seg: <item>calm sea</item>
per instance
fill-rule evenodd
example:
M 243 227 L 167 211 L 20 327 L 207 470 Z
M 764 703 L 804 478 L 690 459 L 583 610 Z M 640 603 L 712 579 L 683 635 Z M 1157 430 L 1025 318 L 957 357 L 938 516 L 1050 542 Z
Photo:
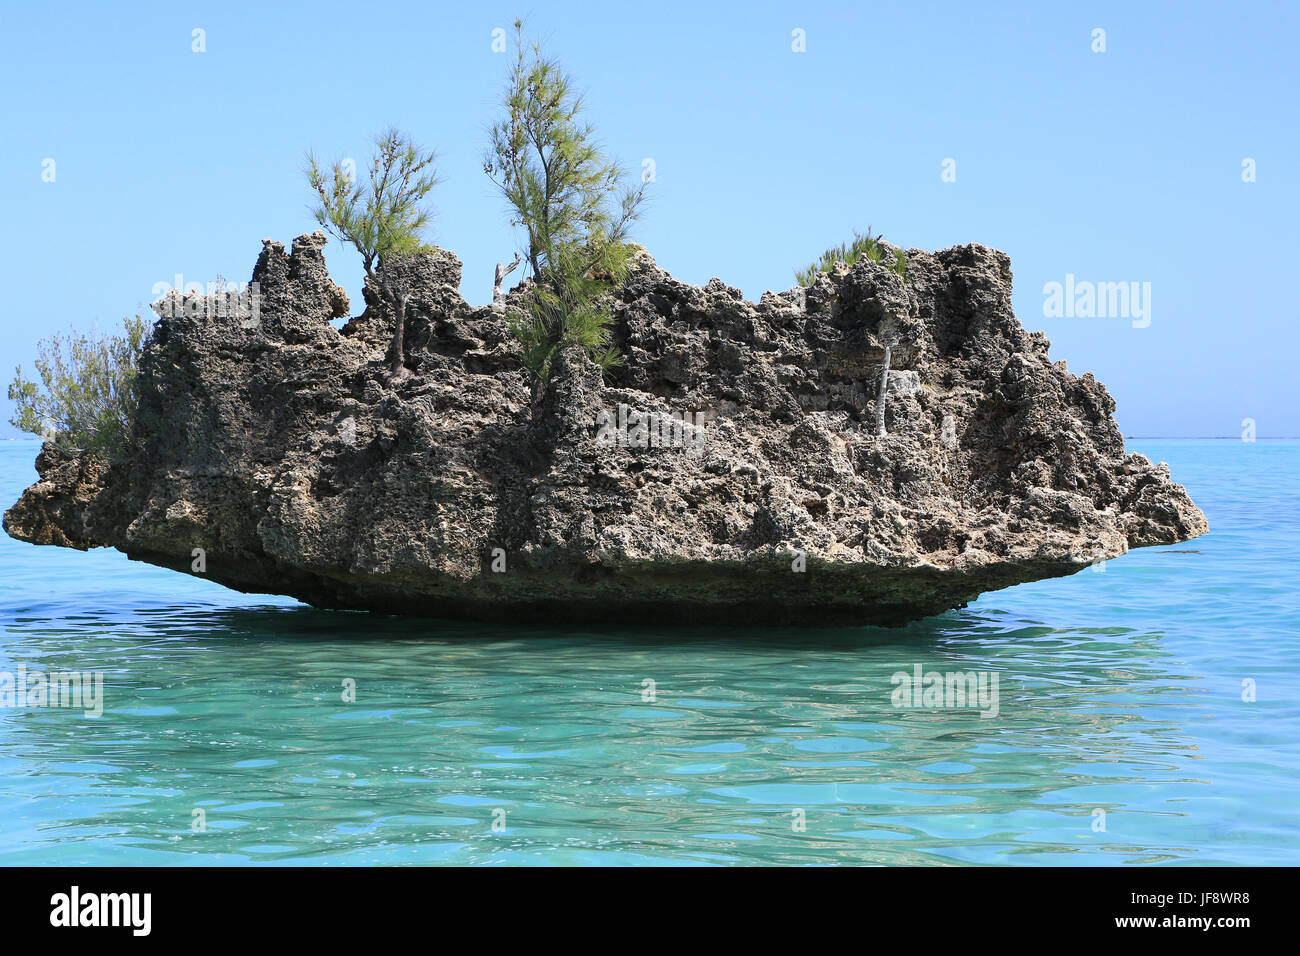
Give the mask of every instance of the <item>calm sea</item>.
M 28 705 L 0 707 L 0 864 L 403 863 L 636 864 L 1298 864 L 1300 784 L 1300 442 L 1130 441 L 1130 448 L 1167 462 L 1208 515 L 1212 533 L 1188 544 L 1139 551 L 1070 577 L 985 595 L 971 607 L 901 629 L 663 631 L 647 620 L 611 620 L 600 629 L 509 628 L 315 611 L 284 598 L 240 595 L 201 580 L 135 563 L 116 553 L 37 548 L 0 535 L 0 673 L 103 672 L 103 714 Z M 970 706 L 896 708 L 894 676 L 920 673 L 997 676 L 996 716 Z M 0 443 L 0 501 L 6 508 L 34 478 L 35 443 Z

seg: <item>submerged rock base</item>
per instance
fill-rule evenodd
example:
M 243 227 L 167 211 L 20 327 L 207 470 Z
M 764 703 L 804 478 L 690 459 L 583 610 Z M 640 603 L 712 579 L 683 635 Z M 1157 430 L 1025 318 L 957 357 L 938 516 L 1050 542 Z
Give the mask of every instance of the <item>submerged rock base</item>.
M 459 296 L 460 261 L 442 250 L 415 259 L 405 347 L 411 377 L 389 384 L 382 378 L 393 321 L 369 287 L 365 312 L 338 330 L 330 320 L 347 316 L 347 297 L 327 276 L 320 233 L 298 238 L 290 252 L 268 239 L 253 274 L 262 298 L 256 323 L 181 308 L 161 319 L 143 355 L 136 453 L 114 464 L 62 455 L 48 443 L 36 462 L 40 478 L 5 515 L 4 528 L 17 539 L 74 548 L 115 547 L 134 559 L 200 575 L 241 591 L 287 594 L 320 607 L 515 621 L 571 620 L 799 625 L 901 623 L 963 606 L 984 591 L 1066 574 L 1137 547 L 1181 542 L 1207 531 L 1206 520 L 1165 466 L 1126 452 L 1103 384 L 1050 361 L 1045 336 L 1024 331 L 1012 311 L 1009 257 L 979 244 L 908 255 L 906 278 L 870 260 L 753 304 L 715 278 L 701 289 L 675 280 L 643 253 L 613 306 L 615 339 L 626 361 L 606 376 L 576 347 L 557 355 L 546 391 L 536 401 L 507 321 L 520 307 L 521 289 L 493 307 L 472 307 Z M 886 346 L 893 343 L 884 394 L 883 436 L 876 424 Z

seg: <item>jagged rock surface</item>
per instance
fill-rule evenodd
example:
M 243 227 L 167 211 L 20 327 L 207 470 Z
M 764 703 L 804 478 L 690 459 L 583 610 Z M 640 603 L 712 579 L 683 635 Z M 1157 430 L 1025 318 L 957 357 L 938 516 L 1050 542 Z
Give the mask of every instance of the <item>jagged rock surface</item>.
M 625 364 L 606 377 L 576 348 L 557 356 L 549 390 L 535 403 L 508 322 L 523 293 L 518 289 L 496 307 L 472 307 L 458 295 L 461 264 L 442 249 L 411 263 L 406 360 L 414 376 L 388 386 L 381 378 L 393 321 L 370 286 L 365 312 L 338 330 L 329 320 L 347 315 L 347 297 L 327 276 L 319 233 L 298 238 L 291 253 L 268 239 L 253 274 L 263 296 L 258 326 L 188 314 L 161 319 L 141 361 L 143 396 L 135 454 L 112 464 L 64 456 L 47 444 L 37 461 L 40 479 L 5 516 L 5 530 L 24 541 L 78 548 L 113 546 L 133 558 L 190 573 L 194 548 L 205 550 L 205 576 L 239 590 L 288 594 L 318 606 L 493 619 L 892 625 L 963 606 L 984 591 L 1070 573 L 1134 547 L 1179 542 L 1207 531 L 1205 518 L 1164 466 L 1125 451 L 1105 387 L 1049 361 L 1046 337 L 1025 331 L 1012 312 L 1010 259 L 982 245 L 909 253 L 906 279 L 869 260 L 822 277 L 809 289 L 765 294 L 756 306 L 717 279 L 700 288 L 675 280 L 643 253 L 612 307 Z M 639 413 L 697 413 L 706 424 L 701 447 L 611 447 L 598 442 L 597 416 L 622 404 Z M 874 431 L 885 335 L 894 336 L 884 437 Z

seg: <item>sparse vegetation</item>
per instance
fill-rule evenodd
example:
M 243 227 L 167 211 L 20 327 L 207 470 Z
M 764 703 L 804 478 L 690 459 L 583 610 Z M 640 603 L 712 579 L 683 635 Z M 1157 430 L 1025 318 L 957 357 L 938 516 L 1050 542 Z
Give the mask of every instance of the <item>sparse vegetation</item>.
M 391 272 L 385 272 L 384 263 L 424 249 L 420 236 L 431 217 L 424 200 L 438 181 L 434 172 L 434 154 L 421 148 L 398 130 L 390 128 L 375 138 L 375 148 L 366 185 L 359 182 L 354 169 L 341 160 L 324 169 L 313 154 L 308 153 L 305 173 L 320 202 L 312 210 L 317 221 L 339 240 L 354 247 L 361 255 L 366 275 L 374 281 L 394 315 L 394 330 L 389 352 L 388 380 L 399 380 L 410 375 L 403 363 L 405 321 L 409 290 Z
M 511 224 L 526 230 L 524 257 L 534 279 L 526 316 L 512 323 L 538 387 L 546 381 L 556 349 L 577 343 L 603 368 L 621 361 L 608 336 L 609 314 L 599 301 L 626 277 L 631 251 L 626 238 L 644 197 L 644 186 L 619 188 L 626 171 L 604 154 L 595 141 L 593 127 L 581 119 L 585 104 L 556 60 L 544 57 L 537 44 L 525 41 L 521 21 L 515 20 L 517 56 L 510 75 L 505 97 L 506 117 L 493 127 L 484 169 L 512 207 Z
M 17 404 L 9 423 L 21 430 L 44 437 L 69 454 L 89 453 L 109 460 L 123 456 L 128 451 L 138 405 L 137 363 L 151 324 L 139 316 L 124 319 L 124 335 L 70 333 L 48 337 L 39 343 L 35 365 L 40 383 L 26 379 L 19 365 L 7 396 Z
M 795 270 L 795 276 L 799 284 L 806 287 L 812 285 L 818 275 L 832 271 L 838 262 L 850 267 L 863 258 L 878 262 L 883 260 L 885 251 L 891 249 L 881 242 L 881 235 L 873 235 L 869 226 L 865 235 L 855 230 L 852 242 L 840 244 L 825 251 L 817 262 L 803 269 Z M 906 278 L 907 261 L 905 253 L 900 249 L 891 251 L 893 262 L 890 267 L 902 278 Z

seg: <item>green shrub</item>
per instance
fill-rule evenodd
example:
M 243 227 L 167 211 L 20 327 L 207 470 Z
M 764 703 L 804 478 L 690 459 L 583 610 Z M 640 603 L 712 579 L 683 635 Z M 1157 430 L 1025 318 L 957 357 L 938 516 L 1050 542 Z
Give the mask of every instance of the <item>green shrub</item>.
M 19 365 L 7 395 L 17 406 L 10 423 L 21 430 L 53 440 L 59 448 L 70 454 L 89 453 L 111 460 L 127 453 L 138 404 L 137 364 L 150 324 L 138 316 L 124 319 L 124 335 L 80 334 L 75 331 L 41 340 L 38 346 L 38 357 L 34 363 L 41 383 L 26 380 Z
M 557 62 L 542 55 L 537 44 L 525 42 L 520 21 L 516 21 L 517 57 L 511 71 L 505 99 L 506 117 L 493 127 L 484 170 L 502 192 L 512 210 L 511 223 L 526 230 L 525 258 L 534 280 L 525 318 L 512 322 L 538 389 L 547 377 L 556 349 L 577 343 L 603 368 L 619 363 L 619 357 L 608 336 L 609 315 L 600 300 L 626 278 L 632 250 L 626 239 L 644 196 L 644 184 L 619 190 L 625 171 L 601 152 L 591 125 L 582 121 L 583 100 Z
M 862 258 L 881 263 L 886 246 L 880 242 L 881 235 L 873 235 L 869 226 L 865 235 L 855 231 L 853 241 L 849 243 L 844 243 L 826 250 L 817 262 L 803 269 L 795 270 L 795 276 L 799 284 L 806 287 L 811 286 L 819 274 L 830 272 L 838 262 L 851 267 Z M 907 264 L 906 256 L 901 249 L 893 254 L 894 262 L 890 268 L 905 280 Z
M 394 279 L 391 271 L 383 269 L 386 262 L 429 249 L 419 238 L 432 217 L 424 201 L 437 182 L 434 153 L 415 144 L 411 138 L 393 127 L 377 135 L 367 183 L 363 184 L 341 160 L 325 166 L 309 151 L 304 172 L 319 201 L 312 211 L 317 221 L 343 244 L 352 245 L 361 256 L 365 273 L 377 286 L 394 315 L 394 330 L 389 349 L 388 381 L 399 381 L 411 375 L 404 365 L 404 335 L 410 290 Z

